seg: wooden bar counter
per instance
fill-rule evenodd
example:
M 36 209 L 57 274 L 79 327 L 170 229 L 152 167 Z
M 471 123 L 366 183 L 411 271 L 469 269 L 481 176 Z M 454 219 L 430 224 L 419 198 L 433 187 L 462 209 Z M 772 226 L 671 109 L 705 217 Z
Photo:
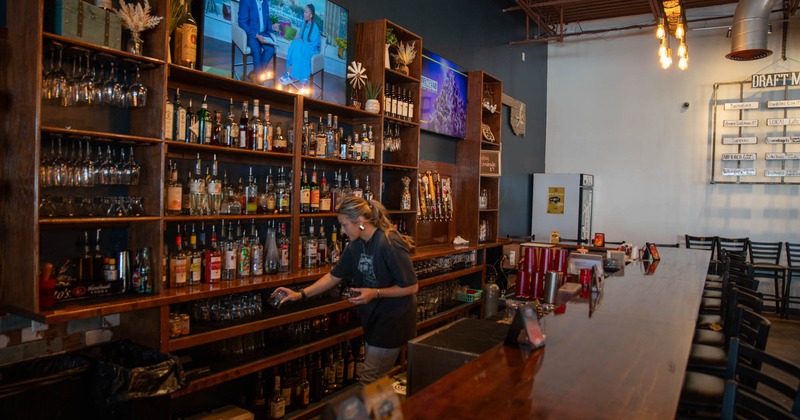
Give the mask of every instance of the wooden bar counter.
M 574 299 L 567 303 L 564 314 L 548 314 L 543 319 L 546 346 L 529 354 L 519 348 L 499 345 L 410 397 L 403 403 L 403 413 L 407 419 L 448 418 L 468 419 L 529 418 L 622 418 L 639 419 L 674 418 L 684 377 L 710 255 L 708 251 L 680 249 L 662 249 L 660 261 L 653 274 L 645 275 L 642 262 L 635 262 L 607 279 L 590 317 L 588 300 Z

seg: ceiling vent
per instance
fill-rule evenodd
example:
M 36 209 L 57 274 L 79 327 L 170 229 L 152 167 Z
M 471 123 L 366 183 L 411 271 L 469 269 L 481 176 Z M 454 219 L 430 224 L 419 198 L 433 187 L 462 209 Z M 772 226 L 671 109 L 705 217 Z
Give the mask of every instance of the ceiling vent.
M 769 16 L 776 0 L 741 0 L 737 5 L 734 16 L 731 35 L 732 42 L 731 53 L 727 54 L 726 58 L 737 61 L 748 61 L 761 59 L 771 55 L 772 51 L 767 48 L 767 37 L 769 30 Z

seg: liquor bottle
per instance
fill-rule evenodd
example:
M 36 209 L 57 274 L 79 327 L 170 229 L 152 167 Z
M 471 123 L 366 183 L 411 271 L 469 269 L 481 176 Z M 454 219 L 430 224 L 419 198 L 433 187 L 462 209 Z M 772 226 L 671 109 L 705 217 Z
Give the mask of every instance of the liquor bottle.
M 169 267 L 169 283 L 170 287 L 181 287 L 186 286 L 187 280 L 187 270 L 186 261 L 187 255 L 183 249 L 183 239 L 179 225 L 175 241 L 175 248 L 170 256 Z
M 194 112 L 192 98 L 190 98 L 188 108 L 186 112 L 186 142 L 191 143 L 198 143 L 198 132 L 199 126 L 198 117 L 196 113 Z
M 210 111 L 208 111 L 207 99 L 207 95 L 204 95 L 200 110 L 197 114 L 198 126 L 198 144 L 208 144 L 211 142 L 212 132 L 212 127 L 213 125 Z
M 240 221 L 237 221 L 237 229 L 236 233 L 237 251 L 236 256 L 237 278 L 245 278 L 251 276 L 251 248 L 242 231 Z
M 310 195 L 310 185 L 308 182 L 306 168 L 304 162 L 303 169 L 303 177 L 301 182 L 300 197 L 300 213 L 310 213 L 311 210 L 310 205 L 311 196 Z
M 274 179 L 272 176 L 272 168 L 270 167 L 266 188 L 267 188 L 267 203 L 266 214 L 277 214 L 279 209 L 278 210 L 279 201 L 277 196 L 276 189 L 274 183 Z
M 275 375 L 273 393 L 272 399 L 270 401 L 269 411 L 269 415 L 270 419 L 282 419 L 285 415 L 285 400 L 283 397 L 281 390 L 281 377 L 277 373 L 277 366 L 275 369 Z
M 281 391 L 287 409 L 291 408 L 293 404 L 292 393 L 294 387 L 293 384 L 294 383 L 291 372 L 291 362 L 284 363 Z
M 173 105 L 174 109 L 173 124 L 173 131 L 172 140 L 179 141 L 186 142 L 186 109 L 182 106 L 180 98 L 180 88 L 177 88 Z
M 205 212 L 203 203 L 207 201 L 205 179 L 202 177 L 201 170 L 202 163 L 201 162 L 200 154 L 197 153 L 194 176 L 189 183 L 190 205 L 189 210 L 191 215 L 203 215 Z
M 281 124 L 277 123 L 275 127 L 275 131 L 273 137 L 273 151 L 280 153 L 287 153 L 291 150 L 288 146 L 287 139 L 282 135 Z
M 414 104 L 412 92 L 409 90 L 408 96 L 407 99 L 408 103 L 407 120 L 411 122 L 414 118 Z
M 225 147 L 238 147 L 239 132 L 239 128 L 238 123 L 235 118 L 233 98 L 230 98 L 230 103 L 224 127 L 224 131 L 223 138 L 222 142 Z
M 257 214 L 261 215 L 266 214 L 273 214 L 267 210 L 268 202 L 268 198 L 270 190 L 271 167 L 267 176 L 265 177 L 264 188 L 258 195 L 257 200 Z
M 164 115 L 165 113 L 165 122 L 163 135 L 165 140 L 173 140 L 174 130 L 174 105 L 167 95 L 166 99 L 165 108 Z
M 287 185 L 283 165 L 280 169 L 278 176 L 278 181 L 276 185 L 277 190 L 277 194 L 279 205 L 279 214 L 289 214 L 291 211 L 291 189 L 287 188 Z
M 483 210 L 488 208 L 488 190 L 484 187 L 481 191 L 479 199 L 479 209 Z
M 170 161 L 169 168 L 170 176 L 166 186 L 165 203 L 165 214 L 171 216 L 180 215 L 181 211 L 181 204 L 182 186 L 178 180 L 178 176 L 177 169 L 174 162 Z
M 385 117 L 386 116 L 391 116 L 391 96 L 390 94 L 392 86 L 387 83 L 385 83 L 384 90 L 384 104 L 383 108 Z
M 317 182 L 316 164 L 313 165 L 312 172 L 312 176 L 310 184 L 308 184 L 310 195 L 310 213 L 319 213 L 320 205 L 320 191 L 319 186 Z
M 355 379 L 356 381 L 360 380 L 362 374 L 363 374 L 365 366 L 365 346 L 363 338 L 360 344 L 358 356 L 356 360 L 356 366 Z
M 307 378 L 307 370 L 306 365 L 301 360 L 300 375 L 299 380 L 295 387 L 296 391 L 296 403 L 299 408 L 302 409 L 308 408 L 310 404 L 310 384 Z
M 211 176 L 207 183 L 206 188 L 208 208 L 207 214 L 219 216 L 222 202 L 222 190 L 223 186 L 222 183 L 218 177 L 218 162 L 215 154 L 214 153 L 212 163 Z
M 209 145 L 219 146 L 223 145 L 224 134 L 224 130 L 221 118 L 221 111 L 217 110 L 214 113 L 214 119 L 211 125 L 211 131 L 209 141 Z
M 337 212 L 342 203 L 343 198 L 342 193 L 342 179 L 341 168 L 338 171 L 334 173 L 335 183 L 334 187 L 331 190 L 330 195 L 332 210 Z
M 359 177 L 355 177 L 353 183 L 353 187 L 351 195 L 354 197 L 363 198 L 364 198 L 363 191 L 361 187 L 360 186 L 360 181 Z
M 369 161 L 370 140 L 369 133 L 367 130 L 367 125 L 362 123 L 362 137 L 361 156 L 361 160 L 366 162 Z
M 327 157 L 327 142 L 328 138 L 326 134 L 326 131 L 323 126 L 323 120 L 320 116 L 319 121 L 318 129 L 316 132 L 316 156 L 321 158 Z
M 278 272 L 285 272 L 289 271 L 290 259 L 290 241 L 286 233 L 286 223 L 283 221 L 280 225 L 280 233 L 278 237 L 279 259 L 279 265 Z
M 269 408 L 267 405 L 264 388 L 263 377 L 262 370 L 257 373 L 255 388 L 255 396 L 253 404 L 253 414 L 255 420 L 265 419 L 269 419 Z
M 360 138 L 358 133 L 353 133 L 353 138 L 352 143 L 348 146 L 350 154 L 350 160 L 359 161 L 361 157 L 361 143 Z
M 275 274 L 279 272 L 281 263 L 280 256 L 276 239 L 276 233 L 274 227 L 270 227 L 267 231 L 266 245 L 265 270 L 266 274 Z
M 320 188 L 320 199 L 319 212 L 324 213 L 331 212 L 332 206 L 332 199 L 328 184 L 326 178 L 325 172 L 323 170 L 321 183 Z
M 333 117 L 333 123 L 331 120 L 331 114 L 328 114 L 328 126 L 326 132 L 327 142 L 326 140 L 327 147 L 326 156 L 329 158 L 337 158 L 338 148 L 338 130 L 336 126 L 338 124 L 338 120 L 336 116 Z
M 264 107 L 263 130 L 264 146 L 262 150 L 265 151 L 274 151 L 275 147 L 273 137 L 273 127 L 270 120 L 270 105 L 265 103 Z
M 136 288 L 136 292 L 142 294 L 151 294 L 153 285 L 152 272 L 151 252 L 149 247 L 141 248 L 138 266 L 135 269 L 138 275 L 139 286 Z M 166 272 L 165 267 L 164 270 Z
M 308 154 L 310 156 L 316 156 L 317 148 L 317 143 L 316 133 L 314 128 L 314 124 L 309 122 L 307 125 L 307 130 Z
M 94 281 L 94 263 L 93 265 L 94 255 L 90 249 L 90 245 L 88 237 L 88 231 L 84 231 L 84 251 L 79 260 L 78 273 L 78 282 L 90 283 Z
M 251 252 L 250 258 L 251 264 L 250 274 L 253 276 L 260 276 L 264 274 L 264 265 L 265 261 L 264 248 L 260 241 L 258 233 L 255 226 L 254 219 L 251 222 L 251 231 L 249 241 Z
M 340 132 L 339 154 L 338 158 L 341 160 L 348 160 L 350 156 L 350 152 L 351 140 L 349 136 L 345 139 L 343 136 L 343 133 Z
M 243 101 L 242 109 L 239 120 L 238 127 L 238 142 L 235 146 L 239 148 L 246 149 L 247 147 L 247 137 L 249 116 L 249 112 L 248 101 Z
M 228 224 L 228 228 L 227 237 L 223 253 L 223 257 L 222 280 L 229 281 L 235 279 L 237 275 L 237 248 L 236 243 L 233 238 L 232 228 L 232 224 Z M 223 238 L 224 236 L 224 220 L 223 222 Z
M 198 249 L 197 242 L 197 237 L 194 224 L 192 224 L 192 230 L 189 239 L 189 249 L 187 252 L 189 260 L 187 279 L 187 285 L 199 285 L 202 281 L 202 253 L 200 249 Z
M 248 183 L 244 188 L 245 200 L 245 213 L 243 214 L 253 215 L 257 214 L 257 203 L 258 193 L 257 182 L 256 178 L 254 178 L 252 174 L 253 170 L 251 166 L 249 170 Z
M 309 235 L 306 240 L 304 254 L 304 268 L 317 268 L 318 246 L 318 241 L 314 233 L 315 230 L 314 227 L 313 219 L 310 219 L 309 228 Z
M 334 393 L 337 388 L 336 383 L 336 366 L 334 358 L 334 354 L 333 350 L 329 348 L 327 352 L 327 359 L 325 365 L 326 386 L 325 393 L 328 394 Z
M 181 205 L 181 215 L 191 215 L 191 201 L 190 186 L 193 178 L 191 169 L 187 169 L 187 174 L 186 181 L 187 182 L 183 183 Z
M 355 372 L 355 368 L 356 360 L 353 354 L 352 350 L 352 346 L 348 343 L 347 348 L 347 354 L 345 360 L 345 378 L 346 383 L 353 383 L 356 379 Z
M 198 28 L 197 23 L 192 15 L 189 7 L 185 0 L 180 1 L 185 10 L 184 14 L 180 19 L 173 36 L 175 47 L 173 54 L 173 61 L 185 67 L 191 68 L 195 68 L 197 53 L 197 44 Z
M 211 246 L 205 251 L 204 270 L 204 276 L 205 282 L 213 284 L 220 282 L 221 278 L 222 264 L 222 257 L 218 248 L 217 237 L 215 228 L 212 224 L 211 241 Z
M 96 231 L 95 250 L 94 250 L 92 266 L 93 266 L 93 271 L 92 282 L 103 282 L 104 280 L 103 276 L 104 270 L 104 258 L 102 252 L 100 240 L 101 229 L 97 228 Z
M 260 106 L 259 99 L 253 99 L 253 112 L 247 123 L 247 136 L 246 140 L 247 144 L 247 149 L 252 150 L 263 150 L 263 124 L 260 118 L 259 104 Z
M 375 160 L 376 145 L 375 140 L 373 136 L 373 132 L 371 124 L 369 127 L 369 131 L 368 135 L 369 139 L 368 158 L 369 163 L 373 163 Z
M 333 265 L 337 264 L 340 258 L 341 254 L 341 248 L 335 228 L 331 235 L 330 249 L 329 256 L 329 262 Z
M 397 91 L 393 85 L 391 95 L 391 111 L 390 116 L 394 118 L 398 118 L 398 106 L 397 95 Z
M 344 386 L 345 368 L 345 363 L 344 359 L 342 355 L 342 350 L 341 345 L 336 346 L 334 362 L 335 368 L 335 382 L 337 388 L 341 388 Z
M 352 196 L 352 189 L 350 183 L 349 177 L 349 173 L 346 172 L 344 176 L 345 176 L 344 181 L 344 185 L 342 189 L 342 198 Z
M 369 201 L 374 199 L 373 193 L 372 193 L 370 184 L 369 175 L 366 176 L 364 191 L 363 194 L 363 198 Z
M 325 234 L 323 220 L 320 220 L 320 229 L 318 238 L 317 253 L 317 266 L 320 267 L 327 265 L 328 251 L 327 239 Z

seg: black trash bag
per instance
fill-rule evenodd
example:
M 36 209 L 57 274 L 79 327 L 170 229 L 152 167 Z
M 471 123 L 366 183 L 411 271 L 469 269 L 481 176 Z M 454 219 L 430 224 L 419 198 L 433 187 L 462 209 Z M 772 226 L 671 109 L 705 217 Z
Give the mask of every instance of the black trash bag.
M 29 418 L 72 419 L 84 416 L 91 406 L 91 377 L 90 373 L 91 363 L 87 358 L 74 354 L 61 354 L 17 363 L 0 368 L 0 418 Z M 59 396 L 59 404 L 44 404 L 41 402 L 51 400 L 53 395 Z
M 93 347 L 86 350 L 85 354 L 95 362 L 95 370 L 94 403 L 100 406 L 110 406 L 118 403 L 146 398 L 168 395 L 180 389 L 184 384 L 183 370 L 177 356 L 162 353 L 154 349 L 138 345 L 127 340 L 123 340 Z

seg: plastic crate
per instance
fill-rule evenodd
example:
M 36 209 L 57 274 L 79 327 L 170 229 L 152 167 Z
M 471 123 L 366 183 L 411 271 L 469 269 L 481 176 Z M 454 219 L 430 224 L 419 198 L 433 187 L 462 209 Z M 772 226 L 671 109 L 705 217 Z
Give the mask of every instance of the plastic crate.
M 482 290 L 476 289 L 468 289 L 466 293 L 456 293 L 456 299 L 459 301 L 469 303 L 475 302 L 480 300 L 482 295 Z

